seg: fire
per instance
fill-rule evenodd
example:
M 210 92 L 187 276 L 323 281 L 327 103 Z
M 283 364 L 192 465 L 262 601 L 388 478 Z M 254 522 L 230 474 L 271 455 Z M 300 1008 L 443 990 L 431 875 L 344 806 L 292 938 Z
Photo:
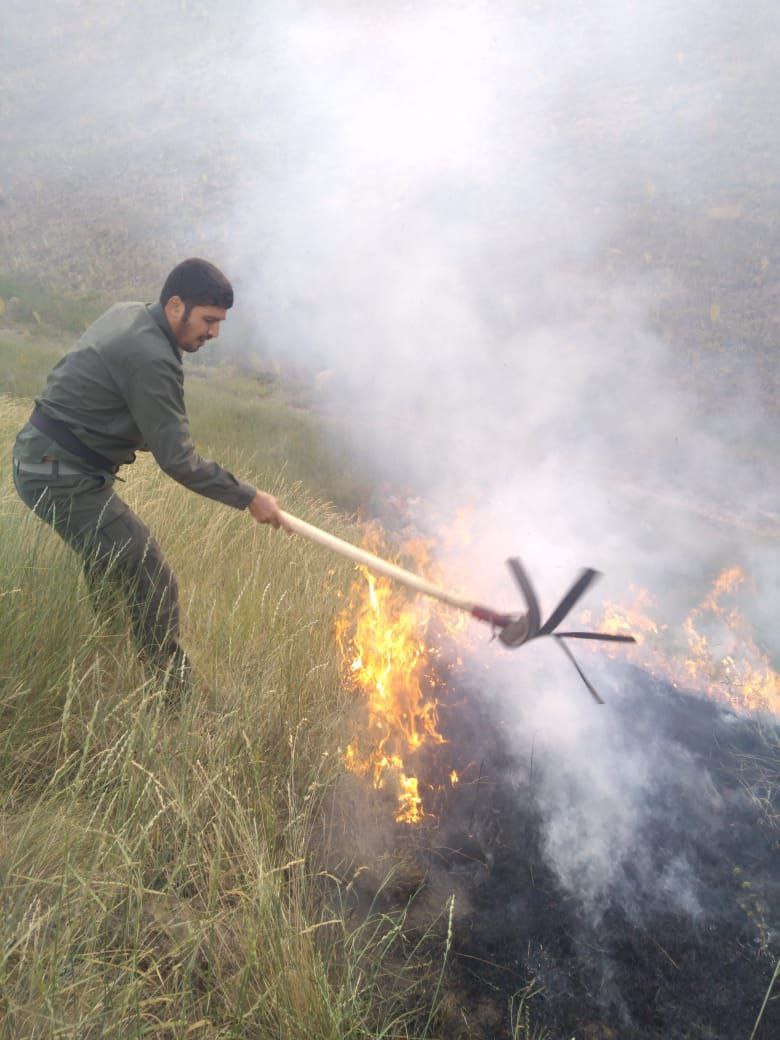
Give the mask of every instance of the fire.
M 675 685 L 724 701 L 737 710 L 780 714 L 780 675 L 773 670 L 767 656 L 757 645 L 747 621 L 738 609 L 735 601 L 737 592 L 748 581 L 740 567 L 729 567 L 719 575 L 699 605 L 689 612 L 676 633 L 671 626 L 653 621 L 649 613 L 656 605 L 647 590 L 632 589 L 634 600 L 627 608 L 606 602 L 599 624 L 607 632 L 630 632 L 636 636 L 640 645 L 633 651 L 632 658 L 652 674 L 663 676 Z
M 398 797 L 396 820 L 409 823 L 419 822 L 425 816 L 418 780 L 405 764 L 424 746 L 446 742 L 438 729 L 438 703 L 433 691 L 437 683 L 433 668 L 436 652 L 426 646 L 426 636 L 435 608 L 431 602 L 421 597 L 409 599 L 406 593 L 384 578 L 377 577 L 361 567 L 361 576 L 351 587 L 347 605 L 338 622 L 337 635 L 345 660 L 349 661 L 349 675 L 353 684 L 364 694 L 368 717 L 365 736 L 355 738 L 346 750 L 345 762 L 350 771 L 369 777 L 376 789 L 392 788 Z M 428 544 L 419 540 L 407 542 L 403 548 L 420 573 L 431 570 Z M 377 532 L 372 537 L 371 551 L 379 551 Z
M 347 679 L 362 694 L 366 715 L 365 725 L 346 749 L 344 761 L 349 770 L 370 780 L 374 788 L 391 792 L 397 798 L 395 817 L 398 822 L 415 823 L 425 819 L 424 792 L 442 791 L 442 780 L 452 789 L 463 781 L 454 769 L 439 770 L 438 786 L 421 783 L 417 775 L 424 764 L 430 772 L 430 762 L 423 757 L 426 748 L 447 743 L 439 728 L 439 699 L 445 668 L 457 670 L 477 635 L 467 628 L 466 616 L 421 596 L 410 596 L 403 587 L 360 568 L 336 627 Z M 737 604 L 738 593 L 748 587 L 746 575 L 737 567 L 729 567 L 719 575 L 706 595 L 681 623 L 668 623 L 654 618 L 658 608 L 649 591 L 632 587 L 629 604 L 604 603 L 601 617 L 583 615 L 582 620 L 601 632 L 635 635 L 638 645 L 631 650 L 630 660 L 677 687 L 727 702 L 734 710 L 780 714 L 780 677 L 756 642 Z M 439 580 L 432 567 L 432 543 L 417 539 L 403 543 L 404 565 L 415 572 Z M 377 529 L 372 531 L 366 547 L 386 559 L 390 555 Z M 592 644 L 593 648 L 617 655 L 614 644 Z M 456 527 L 468 526 L 465 514 Z M 446 655 L 439 647 L 446 640 Z

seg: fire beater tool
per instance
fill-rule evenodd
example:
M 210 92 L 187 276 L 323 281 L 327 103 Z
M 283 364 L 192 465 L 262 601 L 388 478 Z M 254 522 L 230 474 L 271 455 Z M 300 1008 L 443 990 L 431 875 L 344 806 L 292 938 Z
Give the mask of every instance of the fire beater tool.
M 507 647 L 516 648 L 536 638 L 551 636 L 570 659 L 594 699 L 600 704 L 604 702 L 582 671 L 564 640 L 569 638 L 627 643 L 636 642 L 633 636 L 598 632 L 560 631 L 558 627 L 594 581 L 601 575 L 591 568 L 584 569 L 544 623 L 536 595 L 526 571 L 518 558 L 510 558 L 507 563 L 526 603 L 527 611 L 521 614 L 506 614 L 478 604 L 465 597 L 443 588 L 415 574 L 320 529 L 286 512 L 280 515 L 290 530 L 407 587 L 467 613 L 479 620 L 490 624 L 501 642 Z

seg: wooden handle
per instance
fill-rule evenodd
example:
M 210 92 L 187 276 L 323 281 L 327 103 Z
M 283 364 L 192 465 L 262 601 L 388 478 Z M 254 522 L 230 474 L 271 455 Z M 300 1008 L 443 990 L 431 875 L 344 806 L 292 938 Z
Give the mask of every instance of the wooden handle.
M 386 577 L 398 582 L 415 591 L 423 593 L 451 606 L 471 613 L 475 604 L 371 553 L 324 531 L 286 512 L 282 512 L 282 516 L 292 531 L 320 544 L 333 551 Z

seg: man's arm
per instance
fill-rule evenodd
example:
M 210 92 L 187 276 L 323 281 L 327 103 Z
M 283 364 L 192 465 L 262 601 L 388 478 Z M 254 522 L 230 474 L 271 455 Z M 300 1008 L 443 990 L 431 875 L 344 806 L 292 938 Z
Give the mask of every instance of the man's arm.
M 239 480 L 231 473 L 213 461 L 202 458 L 196 451 L 190 435 L 184 401 L 182 372 L 166 359 L 154 359 L 126 375 L 122 389 L 130 412 L 155 459 L 166 474 L 193 491 L 238 509 L 247 509 L 257 522 L 286 527 L 281 517 L 275 498 Z

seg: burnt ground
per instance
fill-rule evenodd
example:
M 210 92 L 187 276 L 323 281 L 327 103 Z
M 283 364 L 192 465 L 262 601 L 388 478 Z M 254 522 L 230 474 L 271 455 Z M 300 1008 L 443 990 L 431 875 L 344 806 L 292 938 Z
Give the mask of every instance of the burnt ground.
M 625 669 L 620 695 L 610 695 L 626 753 L 640 758 L 651 726 L 658 746 L 669 751 L 668 768 L 656 770 L 633 850 L 621 852 L 620 868 L 594 899 L 561 878 L 549 845 L 547 799 L 560 765 L 542 744 L 518 757 L 496 711 L 475 686 L 463 695 L 456 711 L 442 713 L 442 727 L 451 743 L 435 749 L 421 775 L 428 778 L 425 822 L 417 827 L 398 826 L 356 881 L 362 904 L 390 910 L 411 901 L 409 920 L 421 933 L 432 927 L 441 951 L 447 930 L 447 899 L 454 894 L 451 944 L 441 999 L 439 1035 L 450 1038 L 548 1037 L 725 1040 L 750 1036 L 780 953 L 780 832 L 777 828 L 778 731 L 773 725 L 739 717 L 710 702 L 682 693 L 636 669 Z M 690 906 L 657 881 L 679 862 L 693 881 Z M 780 997 L 766 1007 L 755 1040 L 780 1036 Z M 352 837 L 367 861 L 372 827 L 361 823 Z M 387 830 L 391 807 L 379 792 L 374 827 Z M 452 764 L 465 770 L 455 788 L 441 781 Z M 379 891 L 379 882 L 390 865 L 393 879 Z M 682 780 L 674 766 L 682 761 L 690 775 Z

